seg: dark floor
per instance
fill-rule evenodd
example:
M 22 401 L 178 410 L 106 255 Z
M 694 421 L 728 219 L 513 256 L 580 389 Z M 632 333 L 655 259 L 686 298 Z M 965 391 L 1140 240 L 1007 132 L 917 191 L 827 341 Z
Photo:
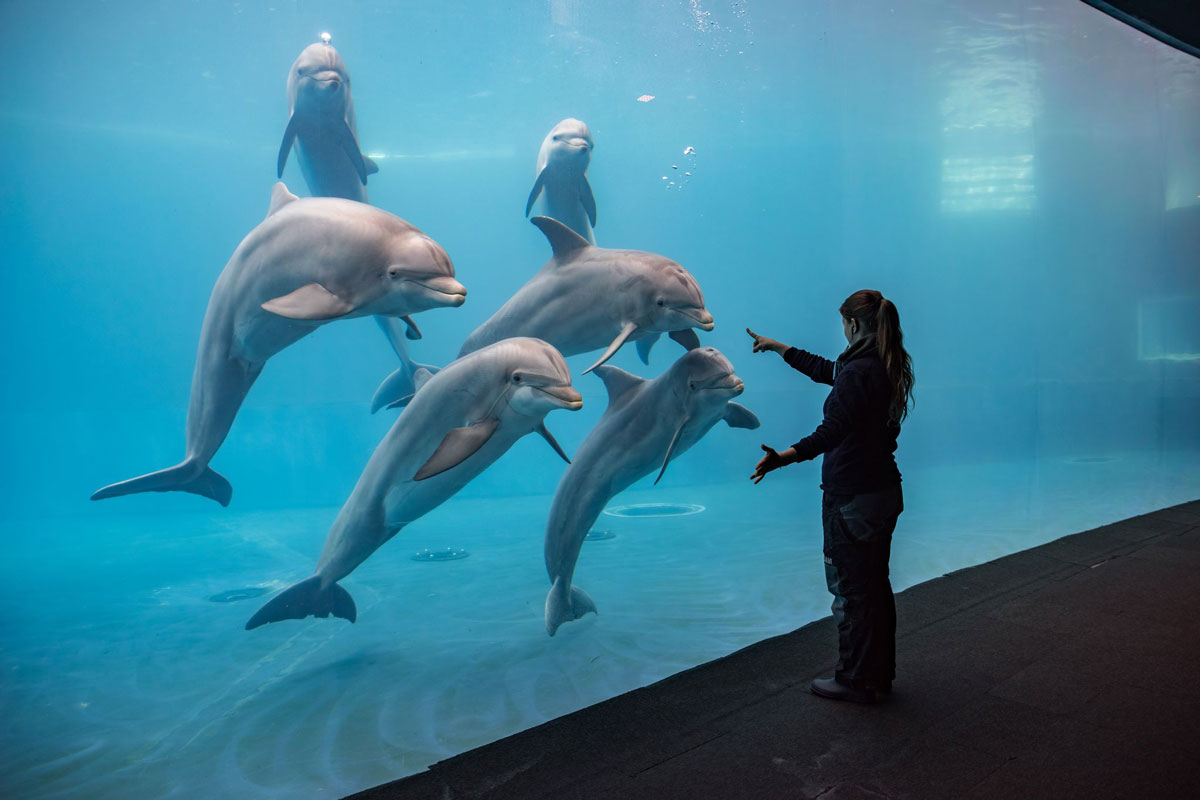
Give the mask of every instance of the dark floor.
M 434 765 L 428 771 L 353 796 L 357 798 L 686 798 L 821 798 L 827 800 L 870 798 L 1155 798 L 1200 798 L 1200 500 L 1072 536 L 910 588 L 896 597 L 900 622 L 896 692 L 880 705 L 862 706 L 817 698 L 808 691 L 809 679 L 831 673 L 837 635 L 829 618 L 640 689 Z

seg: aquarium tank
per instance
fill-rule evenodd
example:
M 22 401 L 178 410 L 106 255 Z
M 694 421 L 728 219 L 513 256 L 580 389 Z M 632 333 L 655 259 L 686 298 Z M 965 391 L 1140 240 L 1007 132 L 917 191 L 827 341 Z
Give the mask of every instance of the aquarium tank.
M 432 763 L 797 628 L 830 613 L 821 557 L 819 459 L 749 481 L 764 444 L 785 448 L 817 427 L 826 391 L 769 354 L 753 354 L 746 328 L 833 359 L 845 346 L 837 307 L 853 290 L 876 288 L 896 304 L 916 372 L 915 403 L 898 440 L 906 508 L 896 529 L 891 570 L 896 590 L 1062 536 L 1200 497 L 1200 62 L 1077 1 L 925 0 L 904 3 L 759 0 L 533 0 L 516 3 L 11 1 L 0 4 L 9 72 L 0 89 L 4 264 L 0 585 L 0 794 L 9 797 L 337 797 L 422 770 Z M 583 443 L 631 387 L 664 386 L 707 358 L 689 381 L 723 389 L 720 409 L 706 417 L 662 400 L 608 430 L 607 459 L 650 460 L 627 481 Z M 595 514 L 575 514 L 573 541 L 546 541 L 560 482 L 575 467 Z M 549 636 L 547 554 L 572 554 L 573 579 L 596 608 L 559 586 L 567 617 Z

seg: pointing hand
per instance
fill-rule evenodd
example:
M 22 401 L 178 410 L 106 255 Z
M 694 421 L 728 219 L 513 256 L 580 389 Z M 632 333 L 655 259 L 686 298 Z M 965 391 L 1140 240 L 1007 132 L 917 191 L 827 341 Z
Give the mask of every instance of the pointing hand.
M 776 340 L 761 336 L 746 328 L 746 331 L 754 340 L 752 352 L 756 353 L 768 351 L 773 351 L 782 355 L 788 348 L 788 346 Z

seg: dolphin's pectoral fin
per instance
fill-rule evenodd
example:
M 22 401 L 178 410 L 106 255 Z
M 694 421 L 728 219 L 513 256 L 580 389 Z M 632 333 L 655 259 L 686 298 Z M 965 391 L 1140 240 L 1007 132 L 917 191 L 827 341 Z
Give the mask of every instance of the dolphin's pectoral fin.
M 531 218 L 531 222 L 541 230 L 551 245 L 554 258 L 563 261 L 575 255 L 582 250 L 593 245 L 573 230 L 559 221 L 549 217 L 539 216 Z
M 184 491 L 213 499 L 223 506 L 228 506 L 232 495 L 232 487 L 226 479 L 210 467 L 206 466 L 198 473 L 194 464 L 186 462 L 179 465 L 109 485 L 94 492 L 89 498 L 94 501 L 113 497 L 146 492 Z
M 651 349 L 661 336 L 661 332 L 655 332 L 645 337 L 637 340 L 636 344 L 637 352 L 641 360 L 645 364 L 649 365 L 649 356 Z
M 367 156 L 363 156 L 366 173 L 368 175 L 376 174 L 379 170 L 378 164 L 374 160 Z
M 281 180 L 273 186 L 268 211 L 266 216 L 268 217 L 278 212 L 281 208 L 298 199 L 298 197 L 292 193 Z
M 637 324 L 634 322 L 627 322 L 599 359 L 584 371 L 582 374 L 586 374 L 604 363 L 611 358 L 637 329 Z
M 338 144 L 343 151 L 350 160 L 358 175 L 362 184 L 366 185 L 368 171 L 362 154 L 355 136 L 348 123 L 344 121 L 342 125 L 338 127 L 336 133 Z
M 608 393 L 610 406 L 615 403 L 633 389 L 645 383 L 645 379 L 612 365 L 603 365 L 595 369 L 595 374 L 603 380 Z
M 528 217 L 534 204 L 544 187 L 544 183 L 547 169 L 543 168 L 536 177 L 535 182 L 528 197 L 525 214 Z
M 724 421 L 731 427 L 742 428 L 753 430 L 760 426 L 760 422 L 755 414 L 745 407 L 735 402 L 729 402 L 723 417 Z
M 299 320 L 328 320 L 343 316 L 354 310 L 355 306 L 330 291 L 320 284 L 315 282 L 304 285 L 290 293 L 267 301 L 260 305 L 264 310 L 287 318 Z
M 543 420 L 535 429 L 547 442 L 556 453 L 569 465 L 571 461 L 559 444 L 555 438 L 546 427 Z
M 309 616 L 327 618 L 331 614 L 354 623 L 356 619 L 356 609 L 353 599 L 345 589 L 336 583 L 331 584 L 322 591 L 320 576 L 315 575 L 280 592 L 255 613 L 245 625 L 247 631 L 265 624 L 290 619 L 303 619 Z
M 289 155 L 295 143 L 299 126 L 299 122 L 297 117 L 294 113 L 290 118 L 284 132 L 277 158 L 277 178 L 282 178 L 285 166 Z
M 409 315 L 401 317 L 407 327 L 405 336 L 410 340 L 420 340 L 422 336 L 421 332 L 416 324 Z
M 669 332 L 669 337 L 677 342 L 690 351 L 699 348 L 701 344 L 698 336 L 692 328 L 688 328 L 680 330 Z
M 593 228 L 596 226 L 597 214 L 596 202 L 592 190 L 585 174 L 580 179 L 581 184 L 578 189 L 579 198 Z
M 494 418 L 489 418 L 468 426 L 453 429 L 448 432 L 433 454 L 417 472 L 413 480 L 420 481 L 434 476 L 457 466 L 481 448 L 492 437 L 500 422 Z
M 569 587 L 569 592 L 563 587 L 563 577 L 556 578 L 547 598 L 545 608 L 545 622 L 548 635 L 554 636 L 558 628 L 564 623 L 578 619 L 590 612 L 598 614 L 594 601 L 581 589 L 573 585 Z
M 676 446 L 683 430 L 689 420 L 688 416 L 684 416 L 673 436 L 664 457 L 660 471 L 654 482 L 656 486 L 663 475 L 673 455 Z

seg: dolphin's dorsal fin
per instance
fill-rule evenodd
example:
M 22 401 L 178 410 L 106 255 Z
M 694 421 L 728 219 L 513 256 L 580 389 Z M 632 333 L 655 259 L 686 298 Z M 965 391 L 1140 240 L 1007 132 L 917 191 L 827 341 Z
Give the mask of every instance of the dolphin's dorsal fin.
M 607 388 L 609 399 L 609 404 L 613 405 L 632 390 L 645 383 L 645 379 L 612 365 L 602 365 L 594 370 L 595 374 L 601 378 Z
M 753 430 L 759 427 L 760 423 L 756 415 L 744 406 L 734 402 L 729 402 L 723 417 L 724 421 L 731 427 L 742 428 Z
M 538 216 L 531 218 L 531 222 L 539 228 L 547 238 L 552 248 L 553 256 L 561 261 L 569 259 L 585 248 L 592 246 L 589 242 L 567 226 L 551 217 Z
M 281 180 L 273 186 L 267 217 L 271 216 L 288 204 L 298 199 L 298 197 L 292 193 Z

